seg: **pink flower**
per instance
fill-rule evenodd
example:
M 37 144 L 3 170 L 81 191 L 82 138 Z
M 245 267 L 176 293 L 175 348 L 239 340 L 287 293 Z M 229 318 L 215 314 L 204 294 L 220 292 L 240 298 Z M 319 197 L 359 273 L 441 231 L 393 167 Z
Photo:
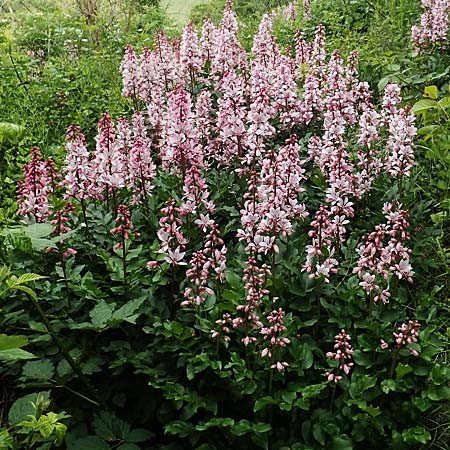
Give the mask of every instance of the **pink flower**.
M 352 358 L 353 350 L 352 346 L 350 342 L 351 338 L 343 328 L 340 333 L 335 336 L 335 343 L 334 347 L 335 351 L 326 353 L 326 357 L 338 361 L 338 366 L 335 373 L 328 371 L 326 373 L 328 381 L 333 381 L 337 383 L 342 380 L 342 376 L 339 374 L 343 371 L 347 375 L 349 375 L 351 369 L 354 365 L 354 362 L 349 362 Z
M 31 150 L 31 160 L 23 166 L 24 180 L 18 183 L 17 191 L 18 193 L 18 203 L 19 205 L 18 214 L 24 216 L 33 215 L 37 222 L 45 222 L 51 214 L 51 206 L 49 200 L 49 196 L 54 190 L 52 183 L 55 176 L 53 166 L 49 164 L 50 160 L 43 159 L 41 151 L 36 147 Z
M 114 235 L 118 235 L 120 240 L 114 247 L 114 249 L 123 249 L 126 241 L 130 239 L 133 234 L 134 227 L 131 221 L 131 213 L 126 205 L 121 204 L 118 208 L 118 213 L 115 222 L 117 226 L 110 230 L 110 233 Z

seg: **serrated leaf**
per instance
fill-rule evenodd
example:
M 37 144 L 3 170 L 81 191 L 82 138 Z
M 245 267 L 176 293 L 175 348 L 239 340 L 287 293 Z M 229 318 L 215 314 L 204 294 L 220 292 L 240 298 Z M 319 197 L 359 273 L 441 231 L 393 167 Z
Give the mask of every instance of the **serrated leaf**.
M 28 379 L 39 380 L 47 380 L 52 377 L 55 371 L 54 365 L 50 360 L 46 359 L 39 359 L 41 360 L 28 362 L 23 366 L 22 372 L 22 376 Z
M 137 317 L 134 313 L 139 309 L 141 305 L 145 302 L 145 298 L 137 298 L 128 302 L 113 313 L 112 318 L 113 320 L 121 322 L 123 321 L 127 321 L 134 324 Z
M 16 284 L 23 284 L 39 280 L 47 278 L 47 277 L 33 273 L 27 273 L 19 276 L 16 280 Z
M 110 450 L 109 444 L 108 446 L 105 441 L 101 439 L 97 436 L 88 436 L 79 439 L 72 443 L 67 445 L 67 450 Z
M 103 300 L 102 300 L 90 311 L 89 315 L 91 319 L 93 325 L 99 328 L 103 328 L 108 324 L 111 319 L 113 315 L 113 311 L 112 307 Z
M 118 418 L 113 414 L 109 412 L 103 411 L 94 416 L 93 425 L 96 434 L 107 441 L 112 440 L 122 440 L 126 441 L 130 432 L 130 428 L 129 424 L 122 420 Z

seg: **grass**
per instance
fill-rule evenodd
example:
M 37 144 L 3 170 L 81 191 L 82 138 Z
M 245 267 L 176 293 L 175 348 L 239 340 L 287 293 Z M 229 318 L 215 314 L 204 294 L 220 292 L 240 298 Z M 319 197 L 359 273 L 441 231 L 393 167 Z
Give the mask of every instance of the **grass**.
M 179 24 L 184 25 L 189 18 L 191 10 L 197 5 L 209 3 L 210 0 L 162 0 L 161 5 L 162 9 L 165 10 L 168 16 Z

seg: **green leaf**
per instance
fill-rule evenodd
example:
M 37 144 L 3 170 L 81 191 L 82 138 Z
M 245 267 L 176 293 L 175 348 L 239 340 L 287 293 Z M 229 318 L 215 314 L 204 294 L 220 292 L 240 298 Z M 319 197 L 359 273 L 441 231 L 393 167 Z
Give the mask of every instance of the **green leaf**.
M 179 435 L 181 437 L 186 437 L 190 435 L 192 428 L 192 424 L 189 423 L 184 421 L 174 421 L 164 426 L 165 434 Z
M 132 443 L 126 443 L 122 444 L 118 447 L 117 446 L 117 450 L 142 450 L 136 444 Z
M 8 350 L 0 351 L 0 360 L 7 362 L 13 362 L 21 360 L 27 360 L 37 358 L 35 355 L 29 352 L 22 349 L 10 349 Z
M 307 400 L 308 399 L 318 397 L 320 393 L 327 385 L 327 383 L 318 383 L 320 384 L 315 384 L 307 386 L 303 389 L 302 394 L 303 399 Z
M 203 371 L 210 366 L 210 362 L 208 354 L 204 353 L 203 354 L 197 355 L 188 362 L 186 370 L 188 380 L 192 380 L 195 376 L 197 374 Z
M 436 364 L 433 368 L 430 375 L 431 379 L 436 385 L 447 384 L 450 378 L 450 368 L 444 365 Z
M 332 443 L 325 448 L 328 450 L 353 450 L 353 444 L 351 440 L 347 436 L 343 435 L 339 436 L 341 437 L 333 437 L 331 442 Z
M 377 380 L 376 376 L 370 377 L 363 373 L 359 373 L 355 372 L 352 376 L 350 385 L 349 392 L 352 397 L 353 398 L 357 399 L 367 390 L 374 387 L 376 384 Z
M 416 426 L 417 427 L 407 429 L 402 432 L 402 438 L 405 443 L 411 443 L 418 442 L 424 444 L 431 440 L 431 436 L 429 432 L 422 427 Z
M 37 361 L 32 361 L 25 363 L 22 372 L 23 377 L 28 379 L 39 380 L 47 380 L 52 377 L 55 371 L 55 368 L 53 364 L 50 360 L 44 358 Z
M 0 429 L 0 450 L 5 450 L 14 448 L 14 440 L 12 436 L 10 435 L 6 429 Z
M 136 443 L 148 441 L 154 437 L 154 433 L 153 433 L 148 430 L 140 428 L 136 429 L 133 429 L 129 434 L 127 438 L 128 443 L 129 442 Z
M 317 442 L 323 446 L 325 445 L 326 441 L 326 435 L 320 423 L 315 423 L 312 428 L 313 435 Z
M 242 419 L 242 420 L 234 424 L 234 425 L 231 431 L 233 435 L 240 436 L 249 433 L 252 429 L 252 425 L 248 420 Z
M 105 441 L 101 439 L 97 436 L 89 436 L 78 439 L 72 443 L 67 445 L 67 450 L 110 450 L 109 444 L 108 446 Z
M 89 315 L 91 319 L 93 325 L 99 328 L 104 328 L 108 324 L 111 319 L 113 315 L 113 311 L 112 307 L 103 300 L 102 300 L 90 311 Z
M 438 96 L 438 88 L 434 85 L 430 86 L 426 86 L 424 89 L 424 97 L 434 100 L 436 100 Z
M 48 401 L 50 397 L 50 392 L 46 391 L 36 393 L 32 393 L 20 398 L 14 402 L 10 409 L 8 416 L 8 420 L 11 425 L 16 425 L 21 422 L 29 418 L 28 415 L 35 415 L 36 411 L 33 405 L 37 400 L 39 396 L 45 400 L 43 401 Z
M 253 425 L 252 428 L 253 431 L 259 433 L 266 433 L 272 429 L 271 425 L 266 423 L 265 423 L 260 422 Z
M 447 96 L 447 97 L 442 98 L 438 103 L 441 108 L 445 109 L 449 107 L 450 107 L 450 97 Z
M 263 397 L 257 400 L 256 401 L 254 407 L 254 412 L 260 411 L 261 410 L 265 408 L 269 405 L 271 405 L 276 404 L 276 400 L 271 397 Z
M 235 291 L 240 291 L 242 288 L 242 277 L 236 273 L 230 270 L 226 270 L 225 276 L 226 280 L 231 288 Z
M 5 122 L 0 122 L 0 143 L 5 141 L 11 144 L 17 143 L 24 133 L 25 129 L 24 127 L 13 123 Z
M 27 273 L 19 276 L 15 281 L 16 284 L 23 284 L 39 280 L 47 278 L 47 277 L 32 273 Z
M 232 427 L 234 424 L 234 420 L 230 418 L 225 418 L 215 417 L 205 422 L 201 422 L 194 428 L 198 431 L 204 431 L 212 427 L 217 427 L 221 428 L 228 427 Z
M 422 114 L 428 110 L 437 108 L 437 103 L 435 100 L 427 99 L 422 99 L 424 100 L 420 100 L 413 105 L 412 110 L 415 114 Z
M 28 339 L 24 336 L 16 335 L 18 336 L 8 336 L 4 334 L 0 334 L 0 352 L 6 350 L 19 348 L 28 344 Z
M 396 368 L 395 370 L 397 377 L 397 379 L 401 379 L 402 378 L 406 375 L 412 372 L 413 372 L 413 368 L 410 366 L 406 364 L 399 363 Z
M 114 312 L 112 316 L 112 320 L 120 322 L 125 321 L 135 324 L 135 322 L 138 316 L 134 313 L 139 309 L 146 299 L 141 297 L 127 302 L 127 303 Z
M 113 414 L 105 411 L 100 411 L 94 418 L 93 423 L 93 427 L 97 435 L 106 440 L 106 441 L 113 440 L 128 440 L 128 436 L 130 432 L 130 428 L 129 424 L 122 420 L 118 418 Z
M 295 401 L 297 397 L 297 393 L 295 392 L 285 391 L 281 393 L 281 396 L 284 402 L 291 404 Z
M 381 388 L 383 392 L 383 393 L 387 394 L 392 391 L 395 391 L 397 387 L 397 383 L 396 381 L 391 379 L 386 379 L 388 380 L 383 380 L 381 383 Z
M 422 396 L 428 397 L 431 400 L 435 401 L 446 400 L 450 400 L 450 388 L 446 386 L 432 386 L 428 389 L 422 393 Z

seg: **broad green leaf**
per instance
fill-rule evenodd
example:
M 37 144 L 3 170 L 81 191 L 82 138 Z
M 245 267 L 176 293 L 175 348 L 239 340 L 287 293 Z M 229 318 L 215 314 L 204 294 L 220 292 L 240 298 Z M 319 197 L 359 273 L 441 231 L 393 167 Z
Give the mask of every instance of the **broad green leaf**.
M 318 397 L 320 393 L 327 385 L 327 383 L 320 383 L 318 384 L 308 385 L 303 389 L 302 394 L 303 399 L 307 400 L 308 399 Z
M 67 450 L 111 450 L 108 444 L 97 436 L 88 436 L 79 439 L 72 443 L 67 445 Z
M 370 377 L 362 373 L 353 373 L 349 390 L 351 397 L 357 399 L 367 390 L 374 387 L 376 384 L 377 380 L 376 376 Z
M 429 432 L 424 428 L 419 426 L 415 426 L 417 427 L 407 429 L 402 432 L 402 437 L 404 442 L 409 443 L 420 442 L 418 443 L 426 444 L 430 439 L 431 441 L 431 436 Z
M 22 376 L 28 379 L 39 380 L 47 380 L 52 377 L 55 371 L 54 364 L 49 360 L 44 358 L 39 360 L 27 362 L 23 367 L 22 372 Z
M 134 324 L 138 316 L 134 314 L 140 307 L 145 301 L 145 298 L 138 298 L 128 302 L 113 313 L 112 319 L 119 322 L 126 321 Z
M 257 423 L 251 427 L 254 432 L 261 433 L 266 433 L 272 429 L 271 425 L 270 424 L 259 422 L 261 423 Z
M 129 434 L 127 438 L 128 443 L 129 442 L 136 443 L 148 441 L 154 437 L 154 433 L 153 433 L 148 430 L 140 428 L 136 429 L 133 429 Z
M 435 100 L 427 99 L 422 99 L 417 102 L 413 105 L 412 110 L 415 114 L 419 114 L 423 113 L 428 110 L 437 108 L 437 103 Z
M 401 379 L 402 378 L 406 375 L 412 372 L 413 372 L 413 368 L 410 366 L 406 364 L 399 363 L 396 368 L 395 370 L 397 377 L 397 379 Z
M 343 435 L 339 437 L 333 437 L 331 443 L 325 448 L 328 450 L 353 450 L 353 444 L 351 440 L 351 439 L 344 435 Z
M 246 434 L 250 432 L 252 428 L 252 424 L 247 420 L 243 419 L 242 420 L 234 424 L 234 425 L 231 431 L 234 435 L 239 436 Z
M 436 364 L 433 368 L 431 372 L 430 376 L 432 380 L 436 385 L 447 384 L 450 378 L 450 368 L 444 365 Z
M 443 97 L 438 103 L 441 108 L 445 109 L 449 107 L 450 107 L 450 97 Z
M 102 300 L 90 311 L 89 315 L 91 319 L 93 325 L 99 328 L 103 328 L 108 324 L 111 319 L 113 315 L 113 311 L 112 307 L 103 300 Z
M 254 407 L 254 412 L 260 411 L 261 410 L 265 408 L 269 405 L 271 405 L 276 404 L 276 400 L 271 397 L 263 397 L 257 400 L 256 401 Z
M 118 447 L 117 446 L 117 450 L 142 450 L 136 444 L 132 443 L 126 443 L 122 444 Z
M 28 344 L 28 339 L 24 336 L 9 336 L 2 334 L 0 334 L 0 352 L 6 350 L 12 349 L 19 348 Z
M 28 415 L 34 415 L 36 411 L 32 403 L 36 403 L 39 395 L 46 401 L 48 401 L 50 397 L 50 391 L 45 391 L 37 393 L 32 393 L 20 398 L 14 402 L 10 409 L 8 416 L 8 422 L 12 425 L 16 425 L 21 422 L 29 418 Z
M 438 96 L 438 90 L 437 86 L 433 85 L 429 86 L 426 86 L 424 89 L 424 97 L 434 100 L 436 100 Z
M 422 396 L 428 397 L 430 399 L 434 401 L 446 400 L 450 400 L 450 388 L 446 386 L 440 385 L 442 386 L 432 386 L 428 389 L 426 391 L 422 392 Z
M 323 429 L 320 423 L 315 423 L 312 428 L 312 431 L 313 435 L 317 442 L 323 446 L 325 445 L 327 439 L 326 434 Z
M 0 360 L 7 362 L 13 362 L 21 360 L 27 360 L 36 358 L 37 357 L 33 354 L 29 352 L 22 349 L 10 349 L 8 350 L 0 351 Z
M 394 380 L 390 379 L 386 379 L 381 382 L 381 388 L 384 393 L 387 394 L 392 391 L 395 391 L 397 387 L 397 382 Z
M 106 440 L 106 441 L 113 440 L 122 440 L 126 441 L 130 432 L 130 428 L 129 424 L 122 420 L 118 418 L 113 414 L 105 411 L 100 411 L 94 418 L 93 423 L 93 427 L 97 435 Z

